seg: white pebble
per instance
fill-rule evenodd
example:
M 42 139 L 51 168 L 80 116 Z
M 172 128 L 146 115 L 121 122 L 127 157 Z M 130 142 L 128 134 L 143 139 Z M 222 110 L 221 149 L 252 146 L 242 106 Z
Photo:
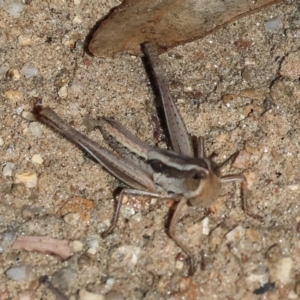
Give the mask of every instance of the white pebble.
M 24 111 L 23 111 L 21 116 L 23 116 L 21 117 L 28 121 L 36 121 L 36 117 L 35 116 L 32 112 Z
M 20 35 L 18 38 L 19 45 L 22 46 L 27 46 L 31 45 L 31 37 L 26 35 Z
M 17 236 L 16 232 L 12 231 L 5 231 L 7 232 L 2 232 L 0 235 L 0 253 L 2 253 L 11 247 L 15 241 L 17 237 Z
M 10 162 L 7 162 L 3 168 L 2 171 L 3 176 L 6 177 L 11 177 L 13 174 L 13 170 L 15 166 L 15 164 Z
M 16 110 L 16 112 L 19 116 L 23 111 L 25 109 L 21 106 L 20 108 L 19 106 Z
M 73 253 L 74 252 L 79 252 L 83 250 L 84 245 L 81 241 L 77 240 L 70 242 L 69 245 Z
M 99 247 L 99 240 L 98 236 L 93 238 L 92 238 L 87 241 L 87 244 L 89 248 L 94 248 L 98 249 Z
M 290 282 L 292 278 L 291 277 L 291 273 L 293 266 L 293 260 L 289 257 L 283 257 L 285 258 L 281 258 L 277 263 L 276 274 L 277 280 L 279 280 L 282 284 L 286 284 Z
M 92 255 L 90 256 L 95 256 L 97 253 L 97 248 L 93 247 L 91 249 L 90 247 L 87 251 L 87 254 Z
M 82 23 L 82 18 L 81 17 L 77 15 L 77 16 L 74 17 L 73 22 L 73 23 L 78 24 Z
M 79 292 L 79 300 L 103 300 L 106 298 L 103 295 L 99 294 L 92 293 L 85 290 L 86 289 L 81 289 Z
M 20 15 L 24 8 L 24 4 L 17 2 L 12 2 L 6 1 L 8 2 L 1 1 L 0 3 L 0 7 L 2 6 L 4 10 L 8 13 L 13 17 L 16 18 L 20 17 Z
M 295 191 L 299 189 L 299 185 L 297 184 L 293 184 L 295 185 L 289 185 L 287 186 L 289 190 L 290 189 L 291 191 Z
M 232 230 L 226 234 L 226 238 L 228 242 L 233 242 L 237 240 L 239 240 L 243 237 L 244 237 L 246 230 L 246 229 L 239 225 L 239 226 L 236 227 Z
M 29 129 L 32 134 L 36 137 L 41 138 L 42 136 L 43 131 L 41 127 L 40 123 L 36 122 L 31 122 L 29 126 Z
M 83 90 L 84 86 L 82 82 L 75 78 L 72 82 L 70 88 L 72 92 L 77 93 Z
M 109 278 L 106 282 L 105 284 L 105 288 L 110 289 L 112 288 L 115 283 L 115 279 L 113 278 Z
M 0 137 L 0 145 L 1 147 L 4 143 L 3 139 Z
M 21 266 L 13 267 L 7 270 L 6 273 L 7 277 L 15 281 L 19 281 L 27 279 L 28 281 L 30 274 L 31 268 L 28 266 L 25 265 Z
M 175 264 L 175 268 L 178 270 L 182 270 L 184 266 L 184 263 L 182 261 L 178 260 L 177 260 Z
M 269 32 L 274 32 L 278 31 L 283 28 L 283 24 L 280 18 L 281 17 L 275 17 L 269 20 L 264 23 L 265 30 Z
M 37 186 L 37 175 L 35 172 L 31 171 L 27 172 L 21 173 L 17 173 L 16 175 L 14 181 L 15 184 L 22 183 L 28 188 L 33 188 Z
M 80 213 L 68 213 L 68 214 L 64 216 L 64 221 L 68 224 L 70 224 L 77 223 L 80 219 L 81 218 Z
M 74 0 L 74 4 L 76 5 L 80 5 L 81 1 L 82 0 Z
M 26 63 L 22 68 L 20 71 L 20 73 L 26 77 L 26 78 L 30 78 L 38 75 L 38 73 L 39 73 L 37 68 L 31 63 Z
M 209 235 L 210 231 L 209 230 L 209 218 L 207 217 L 203 219 L 202 222 L 201 221 L 203 227 L 202 228 L 202 234 L 205 235 Z
M 43 159 L 40 154 L 34 154 L 32 157 L 31 161 L 38 164 L 42 164 L 44 160 Z
M 58 94 L 60 98 L 66 98 L 68 94 L 67 86 L 65 85 L 59 89 Z
M 136 265 L 141 254 L 141 248 L 136 246 L 128 245 L 123 245 L 116 249 L 115 249 L 112 255 L 113 256 L 117 259 L 122 260 L 122 265 L 126 266 L 130 268 L 134 267 Z

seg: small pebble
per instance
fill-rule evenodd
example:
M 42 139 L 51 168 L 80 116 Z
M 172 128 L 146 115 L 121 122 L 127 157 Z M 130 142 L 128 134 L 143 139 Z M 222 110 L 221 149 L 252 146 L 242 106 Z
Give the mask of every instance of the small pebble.
M 42 158 L 40 154 L 34 154 L 32 157 L 31 161 L 33 162 L 41 165 L 42 164 L 44 160 Z
M 6 76 L 6 77 L 10 78 L 10 79 L 15 81 L 19 80 L 21 76 L 19 71 L 16 69 L 11 69 L 7 71 Z
M 33 171 L 28 171 L 30 172 L 18 173 L 15 176 L 14 182 L 15 184 L 22 183 L 28 188 L 33 188 L 37 186 L 37 174 Z
M 54 286 L 58 287 L 60 289 L 66 289 L 72 286 L 76 283 L 78 274 L 76 270 L 68 266 L 69 267 L 65 267 L 55 272 L 52 276 L 52 280 L 51 280 Z
M 18 42 L 20 46 L 27 46 L 31 45 L 31 43 L 32 41 L 30 36 L 24 35 L 20 35 L 18 38 Z
M 286 77 L 292 80 L 298 80 L 300 77 L 300 51 L 296 51 L 298 52 L 293 52 L 291 53 L 286 57 L 284 59 L 281 66 L 280 73 L 283 77 Z
M 32 267 L 25 265 L 21 266 L 13 267 L 6 271 L 6 276 L 11 279 L 15 281 L 28 280 L 30 279 L 31 268 Z
M 76 5 L 80 5 L 81 1 L 82 0 L 74 0 L 74 4 Z
M 21 116 L 23 116 L 21 117 L 28 121 L 36 121 L 36 117 L 35 116 L 32 112 L 24 111 L 23 111 Z
M 179 260 L 176 260 L 175 267 L 177 270 L 182 270 L 184 266 L 184 262 Z
M 64 221 L 68 224 L 72 224 L 77 223 L 80 219 L 80 214 L 78 213 L 69 213 L 65 215 L 63 219 L 64 219 Z
M 272 32 L 274 33 L 282 29 L 283 28 L 283 24 L 280 17 L 277 16 L 269 20 L 264 23 L 265 30 L 268 32 Z
M 253 282 L 259 282 L 261 286 L 262 285 L 266 284 L 269 280 L 269 270 L 266 266 L 262 265 L 259 265 L 256 269 L 255 268 L 247 279 L 248 281 Z
M 129 223 L 130 228 L 136 228 L 137 224 L 137 223 L 141 222 L 143 217 L 142 216 L 141 212 L 139 212 L 135 214 L 130 218 Z
M 88 247 L 93 248 L 94 248 L 98 249 L 99 247 L 99 238 L 97 235 L 96 237 L 88 239 L 87 243 Z
M 18 296 L 18 300 L 30 300 L 34 299 L 33 294 L 33 292 L 31 291 L 23 291 L 19 293 Z
M 77 15 L 77 16 L 74 17 L 73 22 L 73 23 L 78 24 L 82 23 L 82 18 L 81 17 Z
M 24 108 L 21 106 L 16 109 L 16 113 L 19 115 L 21 115 L 21 113 L 22 113 Z
M 225 233 L 225 229 L 220 226 L 219 226 L 212 231 L 209 236 L 209 247 L 213 250 L 214 250 L 219 247 L 222 243 L 224 239 Z
M 97 248 L 93 247 L 91 249 L 90 247 L 87 251 L 87 254 L 93 256 L 95 256 L 97 253 Z
M 8 231 L 0 233 L 0 253 L 2 253 L 12 246 L 17 237 L 17 233 L 13 231 Z
M 253 185 L 255 181 L 256 176 L 255 172 L 248 172 L 244 174 L 246 179 L 247 185 L 247 186 L 250 190 Z
M 58 88 L 62 88 L 63 86 L 68 85 L 72 78 L 72 76 L 71 72 L 67 69 L 64 68 L 60 70 L 60 71 L 57 75 L 54 82 L 54 86 Z
M 40 138 L 42 137 L 43 131 L 41 126 L 40 123 L 36 122 L 31 122 L 29 125 L 29 129 L 30 131 L 35 137 Z
M 1 147 L 4 143 L 3 139 L 0 137 L 0 145 Z
M 38 75 L 39 72 L 37 68 L 31 63 L 27 63 L 21 68 L 20 73 L 26 77 L 27 79 Z
M 136 246 L 128 245 L 123 245 L 113 250 L 112 251 L 111 258 L 114 260 L 118 260 L 120 264 L 124 267 L 126 266 L 128 268 L 133 268 L 137 263 L 141 254 L 141 248 Z
M 79 300 L 103 300 L 106 298 L 103 295 L 99 294 L 92 293 L 85 290 L 86 289 L 81 289 L 79 292 Z
M 107 289 L 111 289 L 115 283 L 117 281 L 113 278 L 109 278 L 109 280 L 108 278 L 105 284 L 105 288 Z
M 84 84 L 82 82 L 75 78 L 72 82 L 70 86 L 71 91 L 76 94 L 80 92 L 84 89 Z
M 233 229 L 234 230 L 229 231 L 226 235 L 226 240 L 229 242 L 234 242 L 238 240 L 239 240 L 245 236 L 246 229 L 243 227 L 239 225 L 238 226 Z
M 67 97 L 68 96 L 68 92 L 66 84 L 65 86 L 61 87 L 58 92 L 59 97 L 63 99 Z
M 19 2 L 13 1 L 1 1 L 0 3 L 0 7 L 1 7 L 11 16 L 15 18 L 19 18 L 24 8 L 24 4 Z
M 48 212 L 46 211 L 48 210 L 43 207 L 35 206 L 26 205 L 23 205 L 21 209 L 21 213 L 22 217 L 23 218 L 28 220 L 38 216 L 40 218 L 46 216 Z
M 294 264 L 292 259 L 289 257 L 282 257 L 277 263 L 276 269 L 276 273 L 275 275 L 278 281 L 279 280 L 282 284 L 286 284 L 288 283 L 292 280 L 291 273 L 292 275 L 293 264 Z
M 292 191 L 295 191 L 299 189 L 299 185 L 297 184 L 293 184 L 295 185 L 288 185 L 287 188 Z
M 10 162 L 7 162 L 3 168 L 2 171 L 3 176 L 7 177 L 11 177 L 13 174 L 13 169 L 15 168 L 15 164 Z
M 22 102 L 23 100 L 23 93 L 21 91 L 15 90 L 9 90 L 5 92 L 5 94 L 6 98 L 7 98 L 11 101 L 18 102 Z
M 72 251 L 75 252 L 81 252 L 83 250 L 84 246 L 84 245 L 81 241 L 77 240 L 70 242 L 69 245 Z

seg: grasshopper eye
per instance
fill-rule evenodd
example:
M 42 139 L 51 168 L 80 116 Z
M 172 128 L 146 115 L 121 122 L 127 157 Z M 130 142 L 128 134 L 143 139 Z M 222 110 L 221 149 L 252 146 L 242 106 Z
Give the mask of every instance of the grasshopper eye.
M 202 170 L 197 170 L 193 171 L 193 173 L 191 177 L 195 180 L 200 181 L 202 179 L 208 178 L 207 177 L 207 172 L 206 172 Z
M 203 176 L 200 172 L 196 172 L 192 177 L 193 179 L 198 180 L 199 180 L 203 178 Z
M 201 180 L 207 178 L 207 174 L 205 171 L 199 170 L 192 170 L 190 174 L 185 180 L 185 182 L 188 188 L 193 191 L 197 190 L 200 184 Z

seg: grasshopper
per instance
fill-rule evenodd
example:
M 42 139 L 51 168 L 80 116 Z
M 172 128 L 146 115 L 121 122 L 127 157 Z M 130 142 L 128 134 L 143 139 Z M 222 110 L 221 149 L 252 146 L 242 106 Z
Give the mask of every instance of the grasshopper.
M 161 149 L 153 147 L 140 140 L 115 120 L 102 117 L 99 123 L 99 128 L 103 136 L 116 154 L 100 146 L 62 120 L 51 108 L 35 105 L 34 112 L 38 120 L 53 128 L 85 151 L 109 172 L 129 187 L 124 187 L 115 198 L 117 202 L 116 209 L 110 227 L 102 236 L 105 236 L 112 232 L 117 223 L 123 197 L 127 195 L 136 195 L 177 200 L 177 205 L 171 218 L 167 232 L 170 238 L 183 250 L 190 260 L 190 272 L 194 272 L 195 264 L 190 249 L 179 240 L 174 231 L 181 216 L 182 208 L 187 204 L 203 207 L 210 207 L 220 194 L 222 184 L 232 182 L 242 183 L 242 205 L 245 212 L 255 218 L 261 218 L 248 211 L 247 198 L 247 183 L 244 175 L 221 175 L 221 170 L 224 165 L 235 159 L 239 152 L 236 152 L 223 162 L 219 164 L 212 160 L 212 156 L 206 156 L 204 149 L 204 137 L 199 137 L 198 142 L 198 152 L 195 157 L 192 143 L 183 121 L 170 93 L 167 82 L 158 54 L 155 43 L 145 43 L 143 48 L 151 66 L 158 88 L 164 110 L 168 130 L 172 146 L 172 150 Z

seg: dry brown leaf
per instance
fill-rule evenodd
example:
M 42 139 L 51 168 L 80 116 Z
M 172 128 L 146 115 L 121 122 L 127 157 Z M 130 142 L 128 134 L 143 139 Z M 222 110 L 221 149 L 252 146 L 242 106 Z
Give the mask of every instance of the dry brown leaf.
M 213 0 L 167 0 L 161 1 L 155 0 L 151 1 L 147 0 L 124 0 L 122 4 L 113 10 L 107 18 L 101 22 L 99 27 L 95 32 L 89 46 L 90 52 L 96 56 L 107 57 L 113 56 L 119 52 L 128 51 L 134 54 L 141 54 L 140 46 L 143 42 L 150 41 L 155 41 L 162 51 L 173 47 L 202 37 L 242 16 L 253 12 L 270 5 L 281 2 L 283 0 Z

